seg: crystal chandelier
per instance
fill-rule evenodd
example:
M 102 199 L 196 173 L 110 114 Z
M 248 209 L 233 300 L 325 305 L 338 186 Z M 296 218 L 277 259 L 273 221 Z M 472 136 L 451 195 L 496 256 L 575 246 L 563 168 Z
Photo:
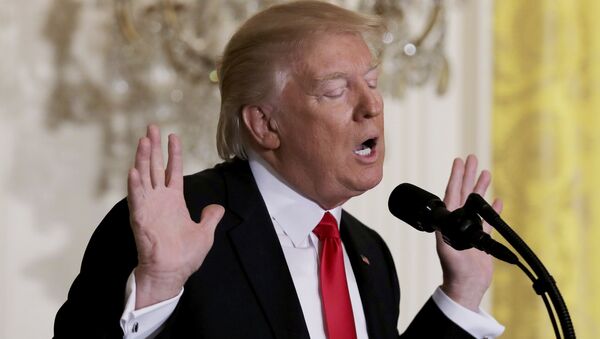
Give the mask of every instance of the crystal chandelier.
M 215 67 L 218 55 L 234 28 L 258 10 L 280 2 L 276 0 L 235 1 L 187 1 L 161 0 L 137 10 L 142 16 L 136 21 L 134 17 L 131 0 L 116 0 L 115 7 L 117 20 L 122 34 L 128 44 L 144 53 L 163 53 L 168 64 L 178 75 L 196 83 L 200 81 L 217 83 Z M 438 94 L 443 94 L 447 90 L 449 67 L 444 51 L 445 18 L 442 0 L 419 1 L 415 0 L 365 0 L 361 1 L 341 0 L 335 2 L 342 6 L 378 15 L 384 18 L 389 31 L 382 37 L 385 47 L 384 71 L 382 76 L 393 79 L 384 79 L 384 90 L 393 95 L 401 95 L 407 87 L 421 86 L 430 81 L 436 81 Z M 160 46 L 145 44 L 158 38 Z M 219 26 L 220 32 L 213 29 Z M 162 48 L 159 52 L 156 47 Z
M 68 54 L 73 43 L 73 32 L 77 27 L 77 17 L 81 15 L 81 4 L 74 0 L 65 0 L 51 9 L 47 24 L 47 35 L 55 50 L 56 79 L 49 104 L 50 109 L 49 122 L 52 127 L 66 122 L 77 123 L 95 123 L 101 126 L 103 136 L 102 163 L 98 192 L 122 188 L 126 171 L 131 162 L 136 143 L 146 124 L 151 121 L 158 123 L 164 130 L 174 131 L 182 137 L 187 162 L 191 157 L 202 166 L 210 166 L 218 161 L 215 149 L 215 133 L 219 110 L 219 97 L 215 67 L 216 62 L 228 39 L 242 22 L 258 10 L 283 1 L 274 0 L 113 0 L 112 4 L 101 3 L 97 9 L 112 12 L 113 24 L 105 27 L 110 42 L 99 48 L 102 61 L 102 78 L 95 80 L 88 74 L 85 65 L 73 61 L 76 57 Z M 382 37 L 385 46 L 380 82 L 383 92 L 393 96 L 401 96 L 409 88 L 434 83 L 439 94 L 443 94 L 447 89 L 449 68 L 444 52 L 445 17 L 444 4 L 441 0 L 341 0 L 334 2 L 347 8 L 380 15 L 384 18 L 389 31 Z

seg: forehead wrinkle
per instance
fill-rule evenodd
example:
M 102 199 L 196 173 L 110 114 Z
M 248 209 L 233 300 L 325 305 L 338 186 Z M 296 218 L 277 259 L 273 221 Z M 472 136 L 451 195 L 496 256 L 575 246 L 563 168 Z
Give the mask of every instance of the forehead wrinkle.
M 380 60 L 369 51 L 368 58 L 362 58 L 352 65 L 349 66 L 353 69 L 339 71 L 331 70 L 331 73 L 322 74 L 312 61 L 311 48 L 307 48 L 301 49 L 295 49 L 290 55 L 290 61 L 292 72 L 292 78 L 300 84 L 307 92 L 311 92 L 317 87 L 328 81 L 341 79 L 348 80 L 356 70 L 365 76 L 377 69 L 380 64 Z M 368 68 L 362 73 L 360 69 Z M 348 67 L 346 66 L 339 66 L 342 68 Z

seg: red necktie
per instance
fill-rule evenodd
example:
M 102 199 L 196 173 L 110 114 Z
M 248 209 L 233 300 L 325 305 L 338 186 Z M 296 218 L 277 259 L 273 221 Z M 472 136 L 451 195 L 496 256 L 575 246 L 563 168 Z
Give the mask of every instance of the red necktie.
M 343 251 L 339 232 L 335 218 L 327 211 L 318 225 L 313 231 L 320 241 L 322 245 L 320 255 L 320 270 L 319 275 L 326 330 L 328 339 L 356 339 L 356 332 L 351 303 L 344 267 Z

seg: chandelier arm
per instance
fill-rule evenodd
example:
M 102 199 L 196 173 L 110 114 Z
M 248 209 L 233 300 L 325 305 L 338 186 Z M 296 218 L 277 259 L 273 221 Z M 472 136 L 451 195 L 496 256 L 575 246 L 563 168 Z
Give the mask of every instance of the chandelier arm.
M 133 23 L 131 11 L 131 3 L 127 0 L 115 0 L 115 14 L 118 26 L 121 33 L 125 40 L 129 43 L 133 43 L 140 40 L 140 36 L 138 32 Z
M 413 43 L 416 47 L 420 47 L 423 42 L 429 35 L 433 29 L 438 20 L 441 15 L 442 10 L 442 6 L 441 1 L 434 1 L 435 3 L 428 21 L 426 26 L 422 33 L 415 39 L 414 39 Z

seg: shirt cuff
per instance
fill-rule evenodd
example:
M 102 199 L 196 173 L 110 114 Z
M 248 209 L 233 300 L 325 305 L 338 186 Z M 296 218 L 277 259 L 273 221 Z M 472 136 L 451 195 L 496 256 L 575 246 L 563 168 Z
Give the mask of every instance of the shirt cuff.
M 474 312 L 462 306 L 454 301 L 443 292 L 441 288 L 437 288 L 432 297 L 432 298 L 444 315 L 468 333 L 477 338 L 494 338 L 499 336 L 503 333 L 505 328 L 490 315 L 481 309 L 477 312 Z
M 126 288 L 126 301 L 125 308 L 120 320 L 120 324 L 124 334 L 124 339 L 152 339 L 160 332 L 165 322 L 173 312 L 183 292 L 183 287 L 178 295 L 172 298 L 135 311 L 136 297 L 136 286 L 134 270 L 133 270 L 127 281 Z

